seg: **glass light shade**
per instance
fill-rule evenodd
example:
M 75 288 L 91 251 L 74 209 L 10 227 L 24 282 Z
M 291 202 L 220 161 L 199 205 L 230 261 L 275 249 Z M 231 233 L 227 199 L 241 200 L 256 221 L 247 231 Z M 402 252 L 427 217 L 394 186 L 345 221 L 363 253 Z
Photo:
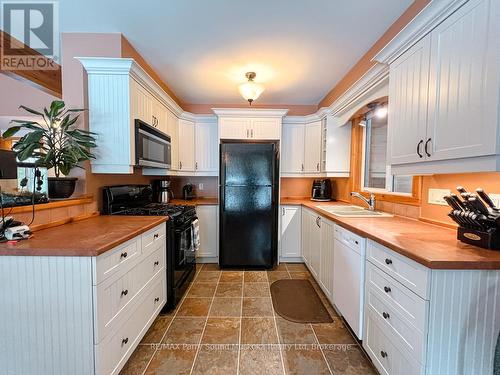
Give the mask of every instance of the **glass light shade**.
M 239 86 L 239 91 L 242 96 L 248 101 L 252 101 L 257 99 L 262 93 L 264 91 L 264 87 L 252 81 L 247 81 L 249 82 L 244 83 Z

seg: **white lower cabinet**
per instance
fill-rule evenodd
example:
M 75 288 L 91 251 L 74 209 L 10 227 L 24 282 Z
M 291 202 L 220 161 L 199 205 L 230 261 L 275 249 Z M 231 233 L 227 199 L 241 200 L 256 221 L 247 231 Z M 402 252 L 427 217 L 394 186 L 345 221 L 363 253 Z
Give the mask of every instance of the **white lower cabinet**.
M 300 261 L 301 255 L 301 231 L 302 223 L 301 206 L 283 205 L 281 209 L 280 256 L 280 262 L 284 262 L 289 261 L 293 262 Z
M 328 299 L 332 302 L 333 290 L 334 262 L 334 223 L 321 217 L 319 221 L 320 227 L 320 232 L 321 238 L 320 249 L 319 280 L 319 284 Z
M 196 255 L 197 261 L 204 262 L 204 261 L 213 262 L 218 260 L 218 215 L 219 205 L 196 205 L 196 210 L 199 222 L 200 247 Z

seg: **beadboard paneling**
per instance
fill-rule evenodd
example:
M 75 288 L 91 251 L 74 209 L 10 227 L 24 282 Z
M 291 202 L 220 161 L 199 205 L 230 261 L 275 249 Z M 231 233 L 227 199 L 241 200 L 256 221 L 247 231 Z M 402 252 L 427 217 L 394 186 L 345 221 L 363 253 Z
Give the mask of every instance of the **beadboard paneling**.
M 500 328 L 500 271 L 439 271 L 433 270 L 431 285 L 430 324 L 428 332 L 427 374 L 435 375 L 478 374 L 493 374 L 493 360 L 496 342 Z
M 1 373 L 10 375 L 51 374 L 79 374 L 86 375 L 94 372 L 93 337 L 92 273 L 90 257 L 55 257 L 35 256 L 31 257 L 1 256 L 0 263 L 0 352 Z

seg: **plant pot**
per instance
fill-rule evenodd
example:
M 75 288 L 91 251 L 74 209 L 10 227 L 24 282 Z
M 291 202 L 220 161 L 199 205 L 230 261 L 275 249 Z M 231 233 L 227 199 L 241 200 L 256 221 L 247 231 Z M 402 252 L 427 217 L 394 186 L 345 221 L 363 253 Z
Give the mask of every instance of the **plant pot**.
M 77 178 L 71 177 L 48 177 L 48 188 L 49 198 L 55 199 L 59 199 L 68 198 L 72 195 L 75 189 Z

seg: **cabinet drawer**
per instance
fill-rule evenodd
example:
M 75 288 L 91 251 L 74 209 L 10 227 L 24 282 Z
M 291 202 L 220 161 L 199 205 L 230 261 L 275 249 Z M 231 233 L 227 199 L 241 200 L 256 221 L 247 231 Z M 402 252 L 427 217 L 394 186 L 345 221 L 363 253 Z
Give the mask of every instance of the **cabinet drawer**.
M 428 285 L 430 277 L 430 269 L 429 269 L 369 239 L 367 249 L 367 259 L 373 264 L 394 278 L 415 293 L 424 299 L 428 299 Z
M 126 269 L 129 269 L 138 262 L 141 253 L 140 240 L 139 238 L 135 238 L 101 255 L 96 258 L 96 279 L 93 285 L 97 285 L 113 275 Z
M 423 375 L 425 368 L 412 358 L 406 350 L 400 347 L 390 332 L 380 324 L 378 317 L 376 317 L 372 310 L 367 309 L 366 312 L 365 330 L 366 334 L 363 346 L 369 355 L 377 369 L 381 374 L 392 375 Z
M 110 278 L 97 286 L 96 290 L 97 306 L 97 319 L 95 341 L 97 343 L 110 333 L 108 332 L 113 332 L 123 319 L 124 316 L 129 314 L 130 310 L 134 309 L 138 299 L 141 299 L 144 293 L 145 286 L 159 273 L 163 273 L 160 277 L 166 279 L 165 266 L 165 247 L 161 246 L 132 269 L 122 275 L 118 273 L 117 277 Z
M 366 297 L 366 308 L 374 314 L 379 320 L 385 331 L 390 331 L 396 339 L 395 342 L 398 347 L 403 346 L 411 353 L 413 358 L 420 363 L 425 363 L 424 353 L 425 354 L 424 344 L 424 334 L 422 330 L 412 325 L 400 311 L 384 301 L 384 299 L 374 287 L 368 287 Z
M 365 247 L 366 239 L 351 232 L 338 225 L 335 225 L 335 239 L 339 240 L 341 243 L 345 244 L 350 248 L 355 250 L 358 254 L 365 255 Z
M 426 325 L 426 316 L 429 302 L 423 299 L 411 291 L 369 262 L 366 262 L 366 283 L 367 289 L 377 293 L 383 301 L 404 316 L 406 320 L 416 327 L 419 331 L 424 332 Z
M 166 224 L 164 223 L 144 233 L 141 237 L 142 245 L 142 249 L 145 251 L 151 251 L 151 249 L 155 243 L 165 242 L 166 234 Z
M 135 349 L 164 304 L 166 292 L 165 278 L 157 278 L 154 284 L 150 286 L 133 311 L 131 311 L 127 319 L 112 334 L 107 336 L 102 342 L 95 346 L 96 360 L 96 374 L 118 374 L 121 369 Z

